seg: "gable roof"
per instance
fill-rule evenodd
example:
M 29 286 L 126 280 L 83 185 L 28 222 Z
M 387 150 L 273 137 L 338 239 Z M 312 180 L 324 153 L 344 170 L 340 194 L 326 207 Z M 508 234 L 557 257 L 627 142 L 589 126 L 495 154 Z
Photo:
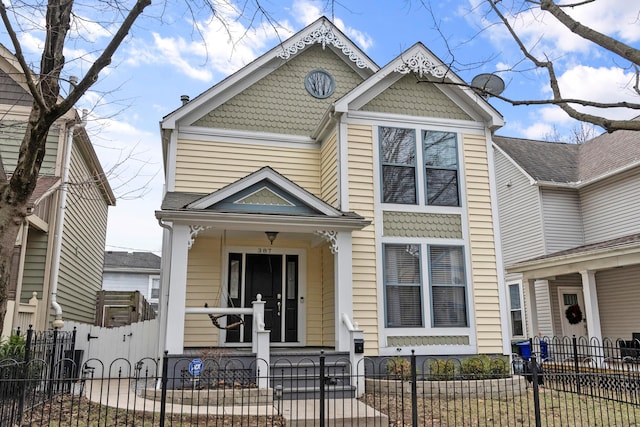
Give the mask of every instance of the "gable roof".
M 361 84 L 335 103 L 335 111 L 344 112 L 354 109 L 358 109 L 364 105 L 376 95 L 380 93 L 407 74 L 414 74 L 419 80 L 437 84 L 438 89 L 454 100 L 457 104 L 461 104 L 467 109 L 467 113 L 471 113 L 487 122 L 490 129 L 496 129 L 504 124 L 502 115 L 481 96 L 465 85 L 468 85 L 423 44 L 418 42 L 390 62 Z
M 161 265 L 161 258 L 153 253 L 149 252 L 135 252 L 113 251 L 104 251 L 104 265 L 103 269 L 106 271 L 120 270 L 156 270 L 159 272 Z
M 347 230 L 359 229 L 369 224 L 368 220 L 354 213 L 341 211 L 331 206 L 268 166 L 262 168 L 251 174 L 210 194 L 169 192 L 165 195 L 161 211 L 156 211 L 156 218 L 176 221 L 185 220 L 191 223 L 197 222 L 214 224 L 221 223 L 230 228 L 235 224 L 242 229 L 256 229 L 263 230 L 272 223 L 272 231 L 279 231 L 277 227 L 285 229 L 315 230 L 328 227 Z M 257 194 L 266 190 L 270 194 L 266 196 Z
M 640 132 L 622 130 L 611 133 L 605 133 L 582 144 L 573 144 L 550 142 L 506 137 L 497 135 L 493 137 L 494 144 L 524 170 L 530 179 L 539 183 L 556 184 L 563 184 L 575 187 L 579 187 L 589 184 L 605 177 L 640 165 Z
M 567 183 L 575 182 L 578 178 L 578 144 L 555 143 L 499 136 L 495 135 L 493 139 L 494 143 L 526 172 L 530 179 L 540 182 Z
M 191 122 L 198 118 L 199 111 L 213 109 L 237 94 L 254 82 L 259 80 L 286 63 L 290 59 L 304 51 L 311 46 L 318 45 L 332 50 L 364 78 L 371 76 L 379 67 L 329 20 L 325 17 L 321 17 L 282 43 L 256 59 L 252 62 L 164 117 L 161 123 L 161 129 L 175 129 L 177 121 Z

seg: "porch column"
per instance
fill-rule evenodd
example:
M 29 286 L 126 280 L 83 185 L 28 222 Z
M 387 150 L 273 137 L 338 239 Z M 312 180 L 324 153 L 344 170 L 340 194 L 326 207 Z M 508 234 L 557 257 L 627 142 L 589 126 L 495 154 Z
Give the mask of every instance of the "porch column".
M 597 295 L 595 273 L 594 271 L 587 270 L 580 272 L 582 279 L 582 283 L 585 308 L 584 309 L 587 326 L 587 333 L 590 338 L 597 338 L 601 343 L 602 341 L 601 322 L 600 321 L 598 299 Z
M 349 351 L 350 347 L 350 334 L 346 327 L 342 324 L 342 316 L 346 314 L 349 319 L 353 319 L 352 262 L 352 237 L 351 232 L 338 232 L 336 236 L 334 250 L 335 302 L 334 320 L 335 328 L 335 347 L 337 351 Z
M 526 295 L 526 301 L 525 303 L 527 312 L 526 313 L 529 322 L 527 326 L 528 336 L 533 336 L 537 333 L 539 325 L 538 322 L 537 310 L 536 293 L 535 280 L 523 280 L 523 286 L 526 290 L 525 297 Z M 526 316 L 525 319 L 526 322 Z
M 188 249 L 190 238 L 190 234 L 189 227 L 185 225 L 174 225 L 172 234 L 170 254 L 170 274 L 168 284 L 169 288 L 168 293 L 168 301 L 164 318 L 166 319 L 166 335 L 165 348 L 169 354 L 182 354 L 184 349 L 184 330 L 185 320 L 186 286 L 188 255 Z

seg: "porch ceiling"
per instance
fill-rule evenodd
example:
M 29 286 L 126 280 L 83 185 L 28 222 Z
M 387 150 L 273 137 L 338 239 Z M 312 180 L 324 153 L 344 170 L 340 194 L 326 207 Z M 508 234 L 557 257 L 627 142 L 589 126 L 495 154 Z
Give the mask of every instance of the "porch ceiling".
M 564 274 L 579 273 L 583 271 L 595 271 L 640 264 L 640 233 L 616 239 L 575 248 L 517 263 L 506 267 L 507 273 L 521 273 L 526 280 L 542 279 Z

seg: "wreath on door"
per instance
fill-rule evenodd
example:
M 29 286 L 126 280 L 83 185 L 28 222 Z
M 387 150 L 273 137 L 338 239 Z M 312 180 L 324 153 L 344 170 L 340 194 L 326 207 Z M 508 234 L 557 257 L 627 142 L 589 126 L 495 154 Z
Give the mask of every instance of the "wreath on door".
M 571 325 L 572 324 L 577 324 L 583 320 L 583 315 L 579 305 L 577 304 L 573 304 L 567 308 L 565 312 L 565 316 Z

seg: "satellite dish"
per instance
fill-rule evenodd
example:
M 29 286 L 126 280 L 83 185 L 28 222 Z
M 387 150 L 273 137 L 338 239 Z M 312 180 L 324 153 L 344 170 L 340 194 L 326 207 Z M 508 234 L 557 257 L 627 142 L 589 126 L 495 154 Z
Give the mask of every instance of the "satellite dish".
M 483 73 L 478 75 L 474 77 L 471 83 L 472 88 L 478 93 L 482 96 L 486 98 L 490 96 L 495 96 L 500 94 L 504 91 L 505 87 L 504 81 L 498 76 L 494 74 L 487 73 Z

